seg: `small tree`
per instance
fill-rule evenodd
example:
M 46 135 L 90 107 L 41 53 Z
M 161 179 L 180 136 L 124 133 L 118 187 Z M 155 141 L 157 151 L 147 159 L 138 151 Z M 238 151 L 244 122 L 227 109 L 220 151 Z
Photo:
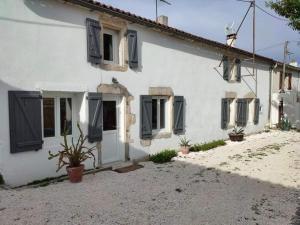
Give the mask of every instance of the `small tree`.
M 273 0 L 268 0 L 266 3 L 266 5 L 272 9 L 278 14 L 286 18 L 290 21 L 289 24 L 289 26 L 293 28 L 295 30 L 300 31 L 300 1 L 298 0 Z
M 80 166 L 80 164 L 89 158 L 93 158 L 93 165 L 95 169 L 95 155 L 93 154 L 93 150 L 97 147 L 95 146 L 94 146 L 90 148 L 86 147 L 84 144 L 88 136 L 84 136 L 79 124 L 77 122 L 77 126 L 80 133 L 76 145 L 74 142 L 73 137 L 71 143 L 72 144 L 68 144 L 67 135 L 68 133 L 66 129 L 66 122 L 65 124 L 65 129 L 63 135 L 64 143 L 61 143 L 63 150 L 57 152 L 59 153 L 53 154 L 50 150 L 48 159 L 50 160 L 58 157 L 58 167 L 56 171 L 57 173 L 62 167 L 67 166 L 72 167 L 76 167 Z

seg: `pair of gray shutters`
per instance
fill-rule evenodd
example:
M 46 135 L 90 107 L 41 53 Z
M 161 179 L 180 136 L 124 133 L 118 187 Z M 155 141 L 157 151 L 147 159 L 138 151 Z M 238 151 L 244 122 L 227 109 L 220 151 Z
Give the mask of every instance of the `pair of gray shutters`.
M 246 99 L 237 99 L 237 109 L 236 122 L 237 126 L 246 126 L 248 119 L 248 100 Z M 221 127 L 222 129 L 226 129 L 230 120 L 230 99 L 228 99 L 224 98 L 223 100 L 222 98 L 221 117 Z M 254 121 L 253 119 L 254 124 L 258 124 L 259 120 L 260 103 L 260 99 L 255 99 L 255 100 Z
M 223 56 L 223 79 L 227 81 L 229 81 L 230 77 L 230 69 L 231 65 L 230 67 L 231 62 L 229 60 L 227 56 Z M 237 68 L 237 74 L 236 81 L 239 82 L 241 81 L 241 61 L 240 59 L 236 59 L 235 62 L 235 64 Z
M 42 148 L 43 141 L 42 136 L 42 97 L 40 92 L 34 91 L 8 91 L 9 109 L 9 117 L 10 139 L 10 152 L 15 153 L 35 150 L 36 151 Z M 89 114 L 88 137 L 89 142 L 102 141 L 102 97 L 101 93 L 88 93 L 89 110 Z
M 140 110 L 141 108 L 140 115 L 140 138 L 143 139 L 152 139 L 152 96 L 146 95 L 142 95 L 140 98 L 140 104 L 141 102 Z M 173 130 L 174 134 L 180 134 L 184 133 L 184 97 L 182 96 L 174 96 L 173 109 Z
M 97 65 L 101 63 L 101 59 L 102 57 L 101 53 L 100 36 L 101 27 L 99 21 L 88 18 L 86 19 L 87 41 L 87 48 L 88 62 Z M 129 67 L 133 69 L 138 68 L 138 50 L 137 35 L 137 31 L 133 30 L 127 30 L 128 50 L 128 61 Z

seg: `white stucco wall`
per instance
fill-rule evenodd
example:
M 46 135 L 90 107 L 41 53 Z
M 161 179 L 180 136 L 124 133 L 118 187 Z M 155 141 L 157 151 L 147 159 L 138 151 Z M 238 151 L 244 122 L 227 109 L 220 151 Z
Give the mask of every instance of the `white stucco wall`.
M 130 144 L 130 158 L 132 159 L 154 153 L 166 148 L 178 148 L 179 137 L 174 135 L 170 138 L 152 140 L 151 146 L 145 147 L 141 146 L 139 135 L 140 108 L 139 95 L 148 94 L 149 87 L 171 87 L 176 95 L 184 95 L 186 103 L 185 113 L 186 135 L 193 143 L 197 143 L 219 139 L 226 139 L 229 131 L 220 129 L 221 117 L 221 98 L 225 97 L 225 92 L 236 92 L 238 98 L 242 98 L 250 92 L 255 90 L 255 82 L 252 76 L 244 76 L 241 83 L 228 83 L 222 79 L 222 68 L 218 68 L 219 73 L 213 68 L 220 63 L 221 54 L 207 49 L 202 48 L 195 44 L 174 38 L 135 24 L 130 24 L 129 28 L 137 30 L 140 53 L 140 68 L 136 72 L 130 69 L 126 72 L 104 71 L 87 63 L 85 17 L 97 19 L 97 15 L 84 9 L 50 0 L 18 0 L 14 1 L 2 0 L 0 4 L 0 41 L 1 45 L 0 62 L 0 101 L 4 107 L 0 107 L 0 115 L 2 122 L 0 129 L 0 171 L 8 184 L 17 185 L 25 183 L 32 180 L 55 175 L 55 162 L 47 159 L 49 148 L 58 148 L 58 146 L 48 146 L 37 152 L 28 152 L 13 154 L 9 153 L 8 90 L 33 90 L 74 92 L 81 96 L 86 92 L 95 92 L 97 86 L 101 83 L 111 83 L 112 77 L 116 77 L 120 84 L 124 85 L 135 99 L 131 103 L 131 110 L 136 116 L 136 122 L 130 129 L 131 138 L 134 142 Z M 269 65 L 265 64 L 258 64 L 258 94 L 262 107 L 258 126 L 250 123 L 246 129 L 246 134 L 262 130 L 268 121 Z M 78 115 L 82 124 L 86 129 L 86 103 L 83 98 L 78 97 L 78 102 L 82 101 Z M 250 74 L 245 68 L 252 65 L 243 63 L 242 75 Z

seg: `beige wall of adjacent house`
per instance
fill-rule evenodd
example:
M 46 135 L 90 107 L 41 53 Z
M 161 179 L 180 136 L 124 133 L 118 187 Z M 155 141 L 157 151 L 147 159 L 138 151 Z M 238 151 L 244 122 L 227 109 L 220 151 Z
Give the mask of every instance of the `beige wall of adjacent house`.
M 0 2 L 0 41 L 1 45 L 0 62 L 0 101 L 3 106 L 0 110 L 0 115 L 2 122 L 0 129 L 0 172 L 9 185 L 17 185 L 48 176 L 55 176 L 55 162 L 47 159 L 48 149 L 59 150 L 59 142 L 44 147 L 41 151 L 10 154 L 8 99 L 7 90 L 24 90 L 48 92 L 70 92 L 78 95 L 78 119 L 86 131 L 87 124 L 86 111 L 86 101 L 84 97 L 87 92 L 96 92 L 98 84 L 111 84 L 113 76 L 119 83 L 126 87 L 132 98 L 130 102 L 130 109 L 136 121 L 129 129 L 130 136 L 129 151 L 130 159 L 139 158 L 169 148 L 178 149 L 179 136 L 172 134 L 156 139 L 147 144 L 142 143 L 139 136 L 140 106 L 139 95 L 148 95 L 150 87 L 170 87 L 175 95 L 182 95 L 185 99 L 185 135 L 194 143 L 206 142 L 216 139 L 226 139 L 229 130 L 221 130 L 221 99 L 225 97 L 227 92 L 233 92 L 237 98 L 244 98 L 255 95 L 255 78 L 248 75 L 252 65 L 242 61 L 242 83 L 230 83 L 223 80 L 222 75 L 222 67 L 217 67 L 222 57 L 222 53 L 195 43 L 175 38 L 136 24 L 128 24 L 128 28 L 137 30 L 138 34 L 139 60 L 139 68 L 135 70 L 128 69 L 124 71 L 107 70 L 92 65 L 87 62 L 87 54 L 85 21 L 87 17 L 95 19 L 99 18 L 98 14 L 82 8 L 52 0 L 33 0 L 15 1 L 5 0 Z M 260 132 L 268 122 L 270 65 L 258 61 L 257 68 L 257 93 L 261 103 L 261 111 L 258 125 L 254 125 L 252 121 L 247 122 L 246 133 Z M 92 166 L 88 162 L 87 169 Z

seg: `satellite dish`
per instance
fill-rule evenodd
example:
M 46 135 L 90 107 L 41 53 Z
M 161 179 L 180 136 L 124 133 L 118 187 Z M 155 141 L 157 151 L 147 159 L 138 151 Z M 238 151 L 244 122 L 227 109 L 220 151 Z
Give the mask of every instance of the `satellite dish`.
M 225 27 L 225 35 L 228 35 L 235 34 L 235 29 L 233 28 L 235 23 L 234 20 L 231 24 L 227 24 Z

